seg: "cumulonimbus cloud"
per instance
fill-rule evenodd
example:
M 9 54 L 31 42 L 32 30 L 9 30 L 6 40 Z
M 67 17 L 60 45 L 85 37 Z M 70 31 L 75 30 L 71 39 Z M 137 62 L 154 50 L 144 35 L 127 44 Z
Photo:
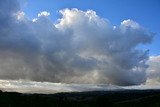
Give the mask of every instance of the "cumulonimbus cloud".
M 54 24 L 49 17 L 50 13 L 44 11 L 38 15 L 38 17 L 33 20 L 29 20 L 21 10 L 17 0 L 1 0 L 0 3 L 0 79 L 27 79 L 37 81 L 48 81 L 52 82 L 73 83 L 108 83 L 120 85 L 127 85 L 140 84 L 146 81 L 146 70 L 148 66 L 146 62 L 148 58 L 148 50 L 142 50 L 137 48 L 138 45 L 150 43 L 154 35 L 154 34 L 148 31 L 144 28 L 134 21 L 129 19 L 124 21 L 118 26 L 114 26 L 106 19 L 104 19 L 97 15 L 95 11 L 91 10 L 83 11 L 74 8 L 72 9 L 66 9 L 60 10 L 62 17 Z

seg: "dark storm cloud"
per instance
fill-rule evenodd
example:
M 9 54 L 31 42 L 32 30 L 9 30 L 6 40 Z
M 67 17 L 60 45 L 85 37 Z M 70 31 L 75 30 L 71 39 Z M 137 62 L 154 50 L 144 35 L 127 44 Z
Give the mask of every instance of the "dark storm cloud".
M 151 42 L 153 34 L 146 30 L 137 23 L 129 19 L 124 21 L 118 26 L 113 26 L 105 19 L 101 18 L 97 15 L 95 11 L 90 10 L 86 11 L 82 11 L 77 9 L 65 9 L 60 11 L 62 18 L 58 19 L 56 24 L 52 22 L 49 17 L 50 13 L 44 11 L 38 14 L 38 17 L 32 20 L 27 19 L 24 13 L 20 10 L 19 5 L 16 0 L 1 0 L 0 3 L 0 79 L 27 79 L 37 81 L 49 81 L 53 82 L 74 83 L 109 83 L 121 85 L 127 85 L 140 84 L 146 81 L 146 71 L 147 67 L 146 62 L 148 58 L 148 51 L 137 49 L 137 46 L 141 44 L 146 44 Z

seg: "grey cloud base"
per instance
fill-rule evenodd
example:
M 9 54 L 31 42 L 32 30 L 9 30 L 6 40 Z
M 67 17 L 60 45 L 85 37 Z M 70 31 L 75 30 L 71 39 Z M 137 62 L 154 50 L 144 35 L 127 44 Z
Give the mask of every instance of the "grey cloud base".
M 20 9 L 18 2 L 15 0 L 1 0 L 0 3 L 0 79 L 24 79 L 38 81 L 45 81 L 67 83 L 107 83 L 121 85 L 131 85 L 144 83 L 147 79 L 146 70 L 148 66 L 146 62 L 148 59 L 148 50 L 142 50 L 137 48 L 137 46 L 145 44 L 150 43 L 154 35 L 154 34 L 146 30 L 136 22 L 129 19 L 124 21 L 118 26 L 112 26 L 110 22 L 98 16 L 95 11 L 90 10 L 86 11 L 82 11 L 77 9 L 68 9 L 60 10 L 62 17 L 58 19 L 56 24 L 52 22 L 49 17 L 50 13 L 44 12 L 38 14 L 38 17 L 33 20 L 29 20 L 25 15 Z

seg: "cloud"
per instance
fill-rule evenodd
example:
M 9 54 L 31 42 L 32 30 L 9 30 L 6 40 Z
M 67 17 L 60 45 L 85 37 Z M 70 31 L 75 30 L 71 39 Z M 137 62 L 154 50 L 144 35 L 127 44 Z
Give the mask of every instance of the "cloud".
M 14 90 L 14 92 L 27 93 L 44 93 L 48 94 L 50 93 L 54 94 L 52 93 L 65 92 L 76 92 L 89 91 L 104 90 L 102 91 L 107 90 L 113 90 L 122 89 L 122 87 L 111 85 L 103 84 L 99 85 L 91 84 L 70 84 L 58 83 L 42 82 L 31 81 L 21 80 L 0 80 L 0 89 L 3 91 L 13 92 Z
M 145 82 L 147 77 L 146 74 L 146 70 L 148 66 L 146 62 L 148 58 L 148 51 L 142 50 L 137 48 L 138 45 L 146 44 L 151 42 L 154 35 L 141 26 L 136 22 L 132 20 L 128 19 L 123 21 L 119 26 L 114 26 L 106 19 L 102 18 L 96 14 L 96 12 L 92 10 L 83 11 L 75 8 L 71 9 L 67 9 L 59 10 L 62 16 L 58 19 L 56 23 L 53 23 L 51 19 L 47 17 L 50 13 L 46 12 L 46 11 L 39 13 L 37 18 L 33 21 L 28 19 L 24 14 L 19 14 L 19 12 L 22 13 L 16 0 L 2 0 L 0 4 L 0 74 L 0 79 L 24 79 L 36 81 L 45 81 L 67 83 L 108 83 L 120 85 L 129 85 L 140 84 Z M 5 7 L 11 4 L 11 8 L 7 8 Z M 19 20 L 19 18 L 23 18 L 23 20 Z M 24 16 L 17 18 L 17 16 Z
M 127 27 L 131 27 L 135 29 L 139 29 L 140 27 L 140 25 L 136 22 L 132 21 L 134 20 L 129 19 L 127 20 L 123 20 L 125 21 L 121 22 L 121 25 Z
M 17 20 L 23 20 L 25 17 L 25 13 L 21 11 L 17 12 L 15 15 L 17 16 Z
M 45 16 L 49 16 L 50 14 L 50 13 L 46 11 L 43 11 L 39 13 L 38 16 L 38 17 Z
M 158 55 L 156 56 L 150 56 L 149 61 L 148 59 L 147 63 L 149 66 L 149 68 L 147 70 L 147 75 L 148 79 L 147 80 L 147 84 L 160 84 L 160 56 Z
M 122 90 L 126 90 L 134 89 L 138 90 L 147 89 L 159 89 L 160 87 L 159 85 L 152 84 L 148 85 L 142 85 L 124 86 L 119 86 L 108 84 L 70 84 L 60 83 L 42 82 L 38 82 L 34 81 L 24 80 L 20 79 L 22 80 L 0 80 L 0 90 L 10 92 L 30 93 L 39 93 L 50 94 L 62 92 L 75 92 L 92 91 L 99 91 Z

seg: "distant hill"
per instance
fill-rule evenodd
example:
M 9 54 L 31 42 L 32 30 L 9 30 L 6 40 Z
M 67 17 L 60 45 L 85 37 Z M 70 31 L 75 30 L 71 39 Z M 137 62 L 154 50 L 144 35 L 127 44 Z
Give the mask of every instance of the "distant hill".
M 49 94 L 25 94 L 14 92 L 4 92 L 0 91 L 0 107 L 160 107 L 160 90 L 117 90 L 112 91 L 100 91 L 80 92 L 65 93 Z

